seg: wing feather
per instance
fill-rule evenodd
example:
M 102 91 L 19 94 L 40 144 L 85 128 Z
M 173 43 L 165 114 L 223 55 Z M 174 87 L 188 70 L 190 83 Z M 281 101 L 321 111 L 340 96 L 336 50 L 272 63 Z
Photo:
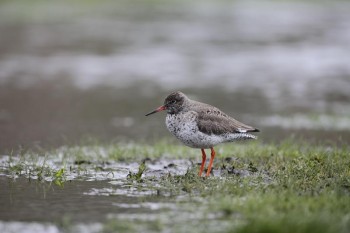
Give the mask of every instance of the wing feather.
M 197 123 L 200 131 L 206 134 L 212 134 L 219 135 L 227 133 L 240 133 L 255 132 L 259 132 L 259 130 L 255 128 L 248 125 L 244 124 L 229 116 L 216 108 L 204 110 L 198 112 Z

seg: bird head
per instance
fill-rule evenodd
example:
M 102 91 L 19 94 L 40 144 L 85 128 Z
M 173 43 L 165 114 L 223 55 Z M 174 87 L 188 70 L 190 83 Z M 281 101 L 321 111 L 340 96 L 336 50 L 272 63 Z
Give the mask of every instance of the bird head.
M 182 110 L 185 100 L 187 97 L 182 92 L 176 91 L 178 92 L 174 92 L 167 96 L 164 102 L 164 104 L 153 111 L 145 115 L 147 116 L 161 111 L 166 110 L 168 114 L 176 114 Z

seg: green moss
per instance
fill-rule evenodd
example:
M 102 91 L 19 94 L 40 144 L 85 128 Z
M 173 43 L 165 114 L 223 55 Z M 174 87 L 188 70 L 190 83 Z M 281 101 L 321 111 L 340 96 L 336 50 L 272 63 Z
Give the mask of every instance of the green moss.
M 143 173 L 146 169 L 145 161 L 143 161 L 140 165 L 138 169 L 138 172 L 136 173 L 129 172 L 128 176 L 127 174 L 127 179 L 132 181 L 134 180 L 138 182 L 142 182 L 142 175 Z

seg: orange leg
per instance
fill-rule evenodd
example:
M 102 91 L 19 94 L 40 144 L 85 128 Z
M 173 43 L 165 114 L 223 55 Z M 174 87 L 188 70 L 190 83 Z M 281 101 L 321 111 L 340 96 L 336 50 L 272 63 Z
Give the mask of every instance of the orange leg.
M 211 157 L 208 167 L 206 175 L 208 177 L 210 174 L 212 167 L 213 161 L 215 156 L 215 152 L 213 147 L 209 148 L 211 149 Z
M 203 170 L 205 165 L 206 159 L 206 155 L 204 149 L 201 149 L 202 153 L 202 162 L 199 173 L 200 178 L 202 175 Z

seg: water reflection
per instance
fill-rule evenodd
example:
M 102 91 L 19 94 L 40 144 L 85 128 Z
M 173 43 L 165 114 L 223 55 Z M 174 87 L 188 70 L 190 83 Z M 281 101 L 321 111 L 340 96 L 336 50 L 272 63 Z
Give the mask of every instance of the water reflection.
M 4 177 L 0 177 L 0 183 L 3 187 L 0 192 L 0 200 L 2 208 L 0 215 L 1 221 L 7 221 L 14 220 L 18 221 L 51 222 L 60 223 L 66 218 L 73 222 L 81 222 L 86 223 L 101 222 L 105 221 L 108 213 L 140 213 L 144 212 L 146 207 L 141 206 L 138 208 L 126 210 L 126 208 L 117 204 L 132 204 L 139 203 L 139 198 L 125 195 L 112 195 L 112 192 L 107 195 L 95 195 L 91 194 L 95 189 L 108 190 L 120 190 L 119 186 L 113 185 L 106 181 L 74 181 L 65 183 L 63 188 L 47 183 L 41 183 L 34 180 L 31 181 L 25 178 L 21 178 L 14 180 L 10 180 Z

